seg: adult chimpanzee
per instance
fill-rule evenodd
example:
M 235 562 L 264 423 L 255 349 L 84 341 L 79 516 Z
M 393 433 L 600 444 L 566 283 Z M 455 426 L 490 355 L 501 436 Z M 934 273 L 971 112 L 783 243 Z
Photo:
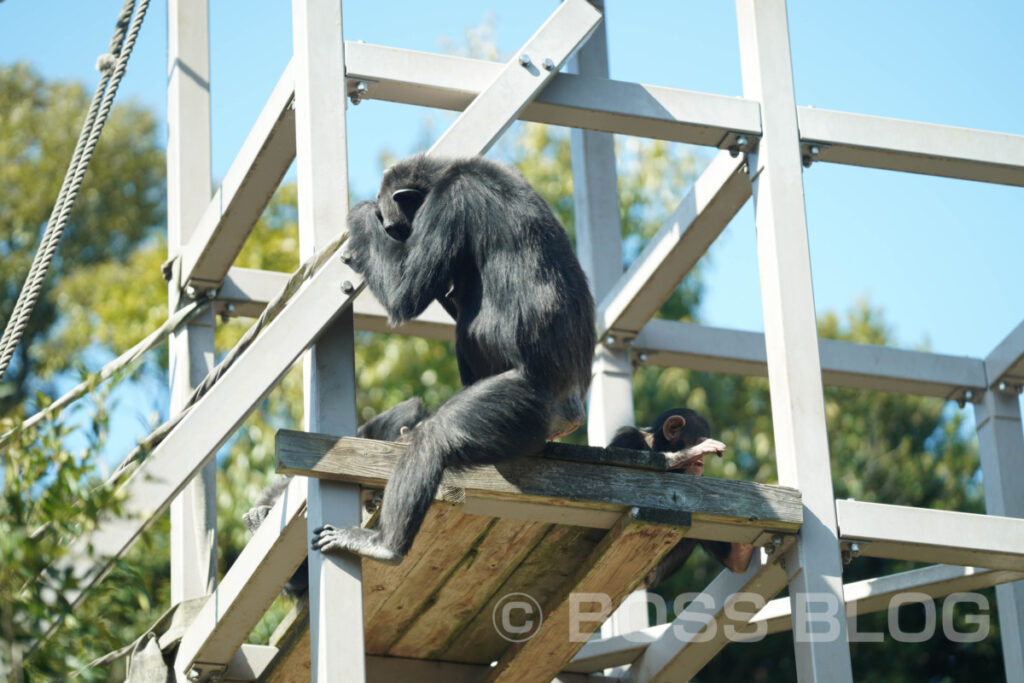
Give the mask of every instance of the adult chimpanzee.
M 410 431 L 430 414 L 420 398 L 414 397 L 400 403 L 363 424 L 357 431 L 357 436 L 361 438 L 389 441 L 407 442 L 410 437 Z M 242 518 L 251 533 L 255 532 L 269 513 L 276 500 L 283 492 L 292 478 L 289 476 L 279 476 L 263 490 L 254 505 Z M 304 561 L 285 585 L 284 591 L 293 596 L 301 595 L 308 589 L 308 562 Z
M 710 427 L 706 419 L 695 411 L 685 408 L 675 408 L 661 413 L 650 428 L 623 427 L 619 429 L 609 446 L 664 453 L 672 471 L 699 476 L 703 473 L 705 457 L 714 454 L 721 455 L 727 449 L 724 443 L 710 438 Z M 754 547 L 747 544 L 700 540 L 700 545 L 726 567 L 737 573 L 747 569 Z M 647 588 L 656 585 L 679 569 L 685 562 L 696 546 L 697 540 L 684 537 L 648 575 L 645 581 Z
M 312 548 L 330 553 L 349 552 L 397 564 L 409 550 L 446 469 L 491 463 L 541 450 L 545 441 L 572 431 L 585 420 L 584 398 L 590 382 L 592 358 L 596 341 L 594 306 L 585 277 L 563 229 L 548 206 L 519 173 L 509 167 L 480 158 L 442 159 L 419 155 L 398 163 L 385 172 L 376 203 L 364 202 L 350 210 L 346 255 L 352 267 L 365 276 L 369 287 L 385 307 L 393 325 L 417 316 L 434 300 L 440 301 L 456 320 L 456 355 L 463 388 L 411 432 L 411 444 L 384 490 L 379 529 L 321 527 L 313 532 Z

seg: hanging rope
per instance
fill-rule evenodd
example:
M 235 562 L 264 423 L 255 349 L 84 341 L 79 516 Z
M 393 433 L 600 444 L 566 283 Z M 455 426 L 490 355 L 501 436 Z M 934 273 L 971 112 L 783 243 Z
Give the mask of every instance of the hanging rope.
M 135 18 L 126 34 L 135 6 L 135 0 L 126 0 L 119 16 L 107 52 L 99 57 L 96 66 L 101 75 L 61 188 L 48 221 L 38 250 L 0 342 L 0 380 L 4 376 L 15 351 L 20 342 L 40 292 L 83 181 L 86 171 L 107 118 L 148 7 L 149 0 L 141 0 Z
M 106 380 L 137 361 L 145 354 L 160 344 L 169 336 L 206 308 L 213 302 L 212 298 L 206 298 L 192 302 L 180 309 L 167 319 L 161 326 L 116 359 L 105 365 L 94 375 L 82 382 L 53 402 L 43 410 L 28 418 L 15 429 L 0 436 L 0 446 L 4 445 L 17 432 L 34 427 L 42 421 L 51 417 L 73 402 L 91 391 L 95 385 Z
M 185 404 L 178 413 L 160 425 L 145 439 L 131 451 L 107 480 L 106 485 L 115 485 L 128 475 L 182 420 L 252 343 L 263 329 L 278 316 L 305 282 L 320 269 L 325 262 L 338 251 L 349 235 L 345 231 L 330 244 L 307 259 L 292 275 L 281 291 L 268 304 L 259 317 L 244 334 L 233 348 L 193 391 Z

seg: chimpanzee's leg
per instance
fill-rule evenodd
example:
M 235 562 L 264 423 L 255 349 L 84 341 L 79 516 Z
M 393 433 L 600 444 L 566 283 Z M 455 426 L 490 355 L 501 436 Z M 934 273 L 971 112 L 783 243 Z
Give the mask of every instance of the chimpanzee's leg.
M 440 484 L 444 469 L 490 463 L 540 451 L 548 437 L 551 398 L 531 385 L 518 371 L 513 370 L 481 380 L 457 393 L 412 432 L 412 444 L 397 465 L 384 491 L 379 529 L 338 529 L 328 526 L 315 530 L 312 547 L 328 553 L 348 551 L 383 561 L 399 562 L 409 550 Z

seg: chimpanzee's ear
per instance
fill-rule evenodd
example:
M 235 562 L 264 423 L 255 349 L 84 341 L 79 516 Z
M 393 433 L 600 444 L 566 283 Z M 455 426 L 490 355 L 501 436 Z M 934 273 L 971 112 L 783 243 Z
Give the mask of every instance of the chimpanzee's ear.
M 664 437 L 669 443 L 673 443 L 681 437 L 686 423 L 685 419 L 681 416 L 673 415 L 666 420 L 662 428 L 662 432 Z
M 401 209 L 407 218 L 411 219 L 417 210 L 422 204 L 425 198 L 424 194 L 421 190 L 414 188 L 401 188 L 392 193 L 392 198 Z

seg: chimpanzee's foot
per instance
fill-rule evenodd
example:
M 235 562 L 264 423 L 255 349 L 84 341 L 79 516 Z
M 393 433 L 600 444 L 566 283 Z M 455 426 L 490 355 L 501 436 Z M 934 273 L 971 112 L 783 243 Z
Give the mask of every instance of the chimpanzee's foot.
M 255 533 L 271 510 L 273 506 L 265 505 L 259 505 L 252 508 L 243 515 L 243 522 L 251 533 Z
M 379 531 L 357 527 L 342 529 L 338 529 L 329 525 L 314 529 L 311 545 L 312 550 L 319 550 L 324 553 L 338 555 L 348 552 L 372 559 L 391 564 L 400 564 L 404 556 L 385 546 L 381 540 Z

